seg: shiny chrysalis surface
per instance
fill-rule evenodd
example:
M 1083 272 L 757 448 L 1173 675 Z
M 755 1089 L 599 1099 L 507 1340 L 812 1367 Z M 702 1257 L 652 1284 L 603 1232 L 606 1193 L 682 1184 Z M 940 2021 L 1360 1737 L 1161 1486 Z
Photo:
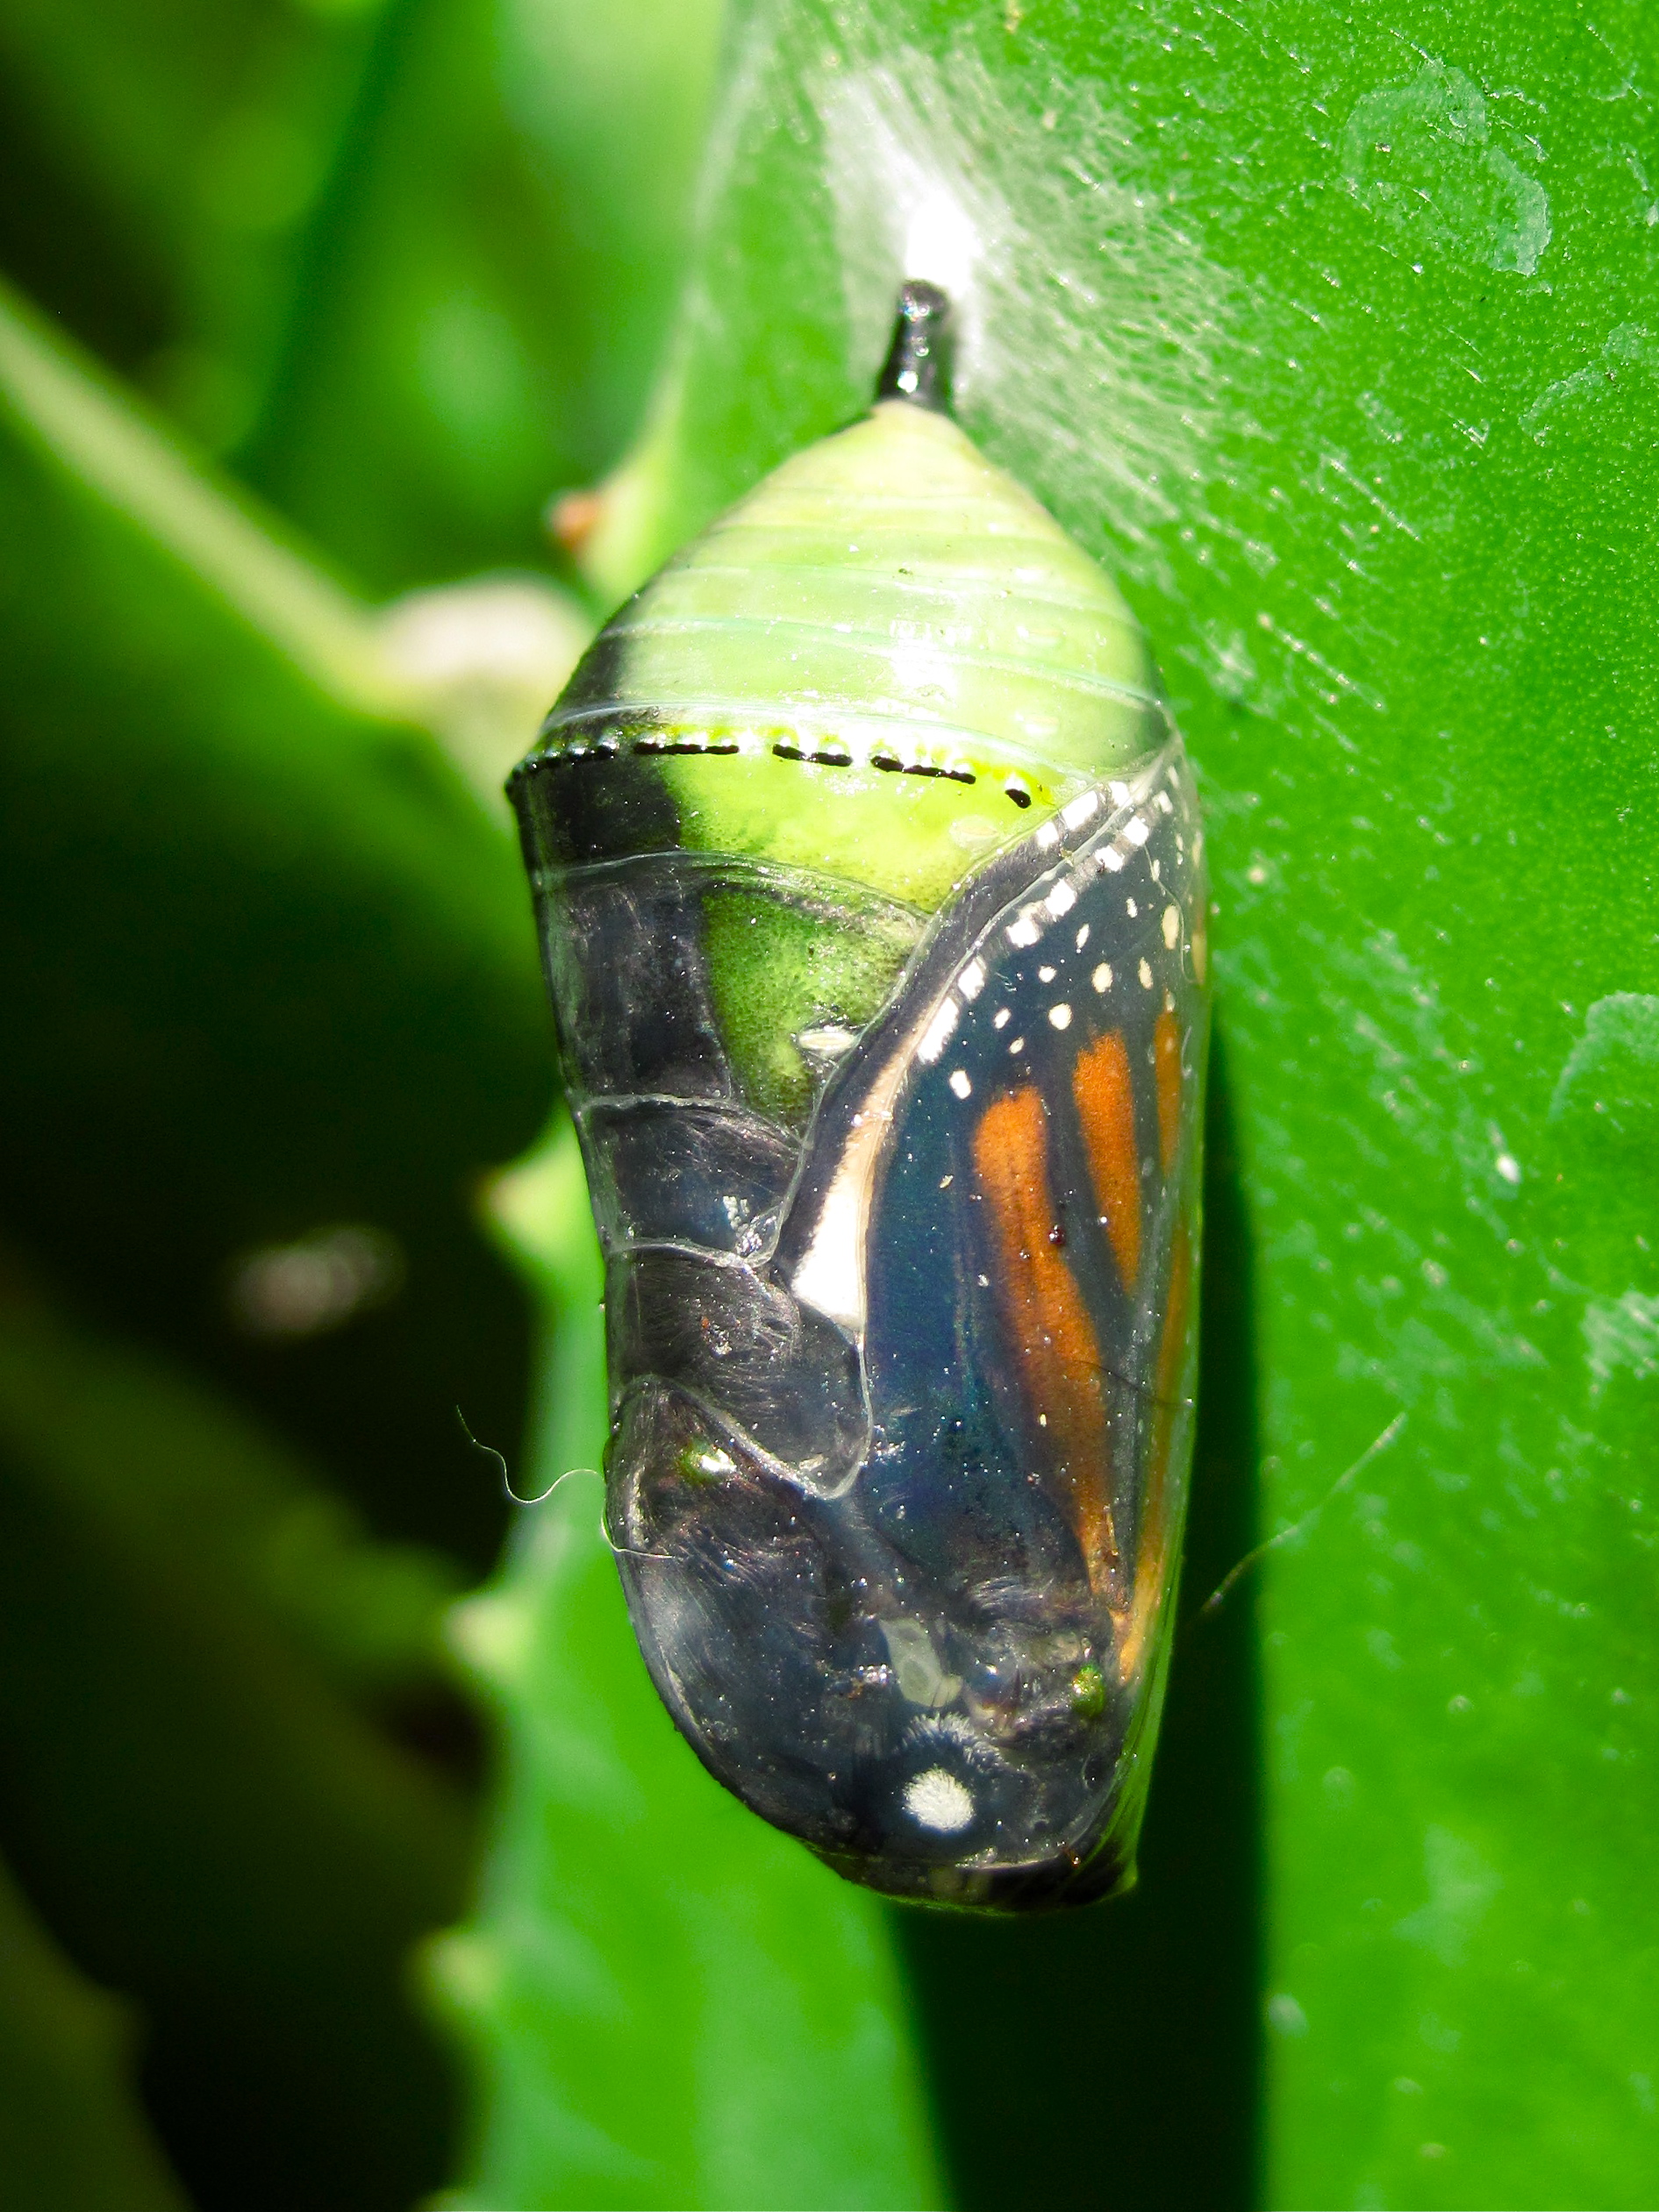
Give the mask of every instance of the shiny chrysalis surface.
M 871 415 L 788 461 L 636 595 L 599 636 L 513 781 L 568 1084 L 605 1256 L 612 1428 L 606 1469 L 608 1523 L 641 1650 L 675 1721 L 719 1780 L 850 1877 L 902 1895 L 999 1908 L 1089 1901 L 1130 1880 L 1167 1658 L 1191 1443 L 1203 1077 L 1207 1023 L 1202 837 L 1191 774 L 1135 624 L 1112 585 L 1020 487 L 987 462 L 944 411 L 943 296 L 912 286 Z

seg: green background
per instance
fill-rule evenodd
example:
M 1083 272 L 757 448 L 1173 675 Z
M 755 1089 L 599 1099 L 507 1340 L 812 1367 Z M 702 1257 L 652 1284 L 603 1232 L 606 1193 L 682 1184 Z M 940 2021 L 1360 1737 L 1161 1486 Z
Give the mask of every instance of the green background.
M 1655 1393 L 1659 1388 L 1659 747 L 1655 746 L 1659 133 L 1651 22 L 1535 0 L 1489 17 L 1327 7 L 736 4 L 581 11 L 564 0 L 4 0 L 0 5 L 0 2177 L 32 2204 L 1643 2206 L 1659 2194 L 1659 1935 L 1652 1885 Z M 484 788 L 528 734 L 520 692 L 555 684 L 556 648 L 785 453 L 854 414 L 910 252 L 957 287 L 966 318 L 962 411 L 987 447 L 1121 581 L 1148 630 L 1198 767 L 1215 886 L 1218 1045 L 1212 1079 L 1200 1429 L 1192 1531 L 1141 1889 L 1121 1906 L 1024 1927 L 900 1914 L 840 1885 L 718 1795 L 655 1709 L 628 1640 L 597 1525 L 597 1483 L 514 1516 L 454 1418 L 504 1453 L 526 1495 L 591 1464 L 602 1438 L 595 1279 L 568 1138 L 555 1131 L 479 1208 L 479 1178 L 531 1145 L 555 1094 L 527 910 L 499 806 Z M 227 1295 L 240 1255 L 361 1223 L 396 1242 L 401 1289 L 297 1338 L 248 1334 Z M 457 602 L 473 660 L 459 679 L 414 668 L 372 603 L 411 587 L 509 569 L 540 579 L 544 675 L 513 681 Z M 549 496 L 613 467 L 577 567 L 547 537 Z

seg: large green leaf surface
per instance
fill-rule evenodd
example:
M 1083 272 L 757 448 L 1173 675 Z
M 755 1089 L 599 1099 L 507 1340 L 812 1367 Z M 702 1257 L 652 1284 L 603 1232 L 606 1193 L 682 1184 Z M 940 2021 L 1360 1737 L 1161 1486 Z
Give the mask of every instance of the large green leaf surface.
M 1653 624 L 1659 373 L 1655 30 L 1634 4 L 1585 14 L 1556 0 L 1486 14 L 1395 1 L 1360 15 L 1298 0 L 1236 12 L 1165 0 L 1124 10 L 779 1 L 740 8 L 710 159 L 705 228 L 654 425 L 594 543 L 598 573 L 620 589 L 790 452 L 864 403 L 905 270 L 951 282 L 962 302 L 962 417 L 1122 580 L 1152 638 L 1202 775 L 1212 834 L 1222 1091 L 1237 1163 L 1212 1188 L 1212 1291 L 1244 1318 L 1205 1345 L 1210 1456 L 1250 1486 L 1262 1551 L 1176 1645 L 1173 1713 L 1223 1632 L 1236 1680 L 1260 1668 L 1262 2191 L 1281 2205 L 1644 2205 L 1659 2187 L 1659 1907 L 1644 1872 L 1658 1807 L 1652 1675 L 1659 1324 L 1659 784 Z M 1169 2032 L 1170 1987 L 1204 2031 L 1205 1975 L 1181 1930 L 1201 1925 L 1205 1768 L 1220 1778 L 1248 1745 L 1250 1708 L 1217 1695 L 1156 1785 L 1141 1898 L 1077 1931 L 1095 1978 L 1056 1977 L 1051 1932 L 904 1923 L 961 2196 L 1028 2202 L 1053 2138 L 1094 2139 L 1103 2082 Z M 1160 2201 L 1191 2161 L 1168 2100 L 1150 2096 L 1076 2176 L 1081 2201 Z M 1042 2037 L 1036 2103 L 1009 2115 L 991 2093 L 1005 2041 Z M 1259 2054 L 1250 2025 L 1223 2039 L 1212 2079 L 1248 2087 Z M 1194 1549 L 1241 1507 L 1201 1473 Z

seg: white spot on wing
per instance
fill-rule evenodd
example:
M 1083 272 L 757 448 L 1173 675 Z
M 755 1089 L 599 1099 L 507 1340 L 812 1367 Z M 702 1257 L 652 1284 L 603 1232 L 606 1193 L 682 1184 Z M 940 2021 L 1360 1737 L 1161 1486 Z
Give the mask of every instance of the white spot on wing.
M 1139 963 L 1138 973 L 1140 981 L 1143 988 L 1149 989 L 1153 987 L 1154 979 L 1150 967 L 1146 960 L 1142 959 Z
M 808 1246 L 791 1280 L 795 1297 L 861 1338 L 867 1323 L 866 1246 L 875 1177 L 892 1122 L 893 1111 L 913 1052 L 919 1058 L 924 1037 L 939 1025 L 940 1038 L 932 1055 L 934 1060 L 958 1017 L 955 1001 L 948 998 L 933 1013 L 925 1027 L 913 1031 L 895 1050 L 866 1095 L 862 1109 L 852 1117 L 852 1131 L 823 1199 Z
M 985 970 L 981 961 L 976 959 L 968 964 L 957 980 L 957 986 L 963 998 L 970 1003 L 976 1000 L 983 989 L 985 980 Z
M 949 1088 L 959 1100 L 966 1100 L 970 1096 L 972 1086 L 969 1078 L 962 1069 L 954 1070 L 948 1080 Z
M 1057 1030 L 1063 1030 L 1069 1026 L 1073 1011 L 1069 1004 L 1061 1002 L 1049 1009 L 1048 1017 L 1051 1024 Z
M 917 1046 L 917 1057 L 925 1063 L 931 1065 L 936 1062 L 956 1024 L 958 1015 L 957 1002 L 947 995 L 935 1010 Z
M 1057 919 L 1071 910 L 1076 903 L 1076 896 L 1069 884 L 1062 881 L 1053 887 L 1048 894 L 1045 903 L 1051 916 Z
M 962 1782 L 945 1767 L 933 1767 L 916 1776 L 906 1785 L 903 1795 L 904 1808 L 918 1825 L 937 1833 L 955 1835 L 971 1824 L 975 1816 L 974 1798 Z
M 1103 962 L 1095 968 L 1091 980 L 1095 991 L 1103 994 L 1111 988 L 1112 981 L 1112 971 L 1109 965 Z
M 869 1205 L 869 1190 L 861 1179 L 847 1174 L 845 1164 L 826 1195 L 812 1240 L 794 1277 L 792 1287 L 798 1300 L 855 1331 L 862 1331 L 865 1316 L 863 1246 Z
M 1167 948 L 1173 950 L 1179 945 L 1181 932 L 1181 917 L 1179 909 L 1172 903 L 1165 909 L 1162 920 L 1162 927 L 1164 943 Z

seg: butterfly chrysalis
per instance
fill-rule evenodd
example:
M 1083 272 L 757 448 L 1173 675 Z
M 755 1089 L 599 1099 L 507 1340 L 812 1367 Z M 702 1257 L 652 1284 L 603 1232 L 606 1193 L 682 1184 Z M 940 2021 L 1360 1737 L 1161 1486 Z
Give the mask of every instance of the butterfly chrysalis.
M 1130 1880 L 1167 1658 L 1191 1443 L 1202 1102 L 1207 1019 L 1203 841 L 1191 774 L 1137 625 L 1115 587 L 1026 492 L 983 458 L 950 416 L 946 296 L 910 284 L 871 412 L 785 462 L 631 599 L 590 648 L 513 781 L 568 1082 L 605 1258 L 611 1409 L 606 1514 L 640 1648 L 672 1717 L 719 1780 L 847 1876 L 899 1894 L 996 1909 L 1088 1901 Z

